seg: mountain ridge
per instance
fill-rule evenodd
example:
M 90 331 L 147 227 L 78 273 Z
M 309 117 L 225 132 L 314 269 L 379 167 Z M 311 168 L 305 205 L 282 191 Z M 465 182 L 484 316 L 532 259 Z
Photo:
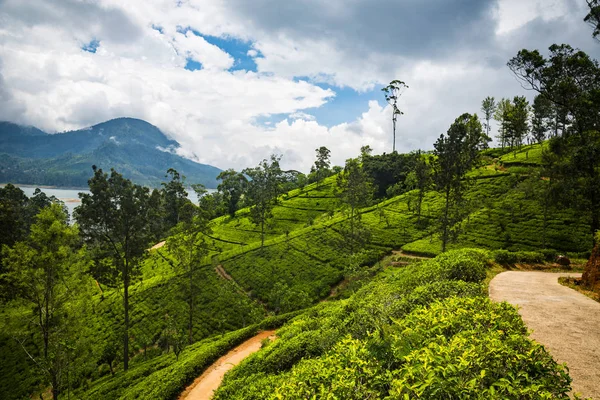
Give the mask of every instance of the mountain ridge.
M 157 127 L 141 119 L 125 117 L 112 119 L 83 129 L 51 134 L 31 126 L 25 126 L 5 121 L 0 121 L 0 181 L 27 184 L 85 187 L 92 174 L 91 166 L 95 165 L 107 171 L 113 168 L 136 183 L 148 186 L 159 186 L 169 168 L 174 168 L 187 178 L 187 183 L 200 183 L 209 188 L 215 188 L 217 184 L 216 176 L 222 171 L 216 167 L 196 162 L 177 155 L 174 151 L 181 146 L 178 142 L 169 138 Z

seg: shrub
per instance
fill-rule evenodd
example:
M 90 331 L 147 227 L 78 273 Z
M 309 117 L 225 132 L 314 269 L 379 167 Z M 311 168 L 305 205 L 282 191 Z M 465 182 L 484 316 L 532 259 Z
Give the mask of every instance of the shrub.
M 543 263 L 545 259 L 545 255 L 543 253 L 539 252 L 531 252 L 521 251 L 516 253 L 516 255 L 519 262 L 528 263 Z
M 542 249 L 538 251 L 543 254 L 545 261 L 554 261 L 556 258 L 558 254 L 559 253 L 555 250 L 551 249 Z
M 498 264 L 507 265 L 515 264 L 518 260 L 516 254 L 506 250 L 497 250 L 493 252 L 494 259 Z
M 454 280 L 461 280 L 467 282 L 473 282 L 477 283 L 483 281 L 486 276 L 486 270 L 487 258 L 484 253 L 470 249 L 450 251 L 439 256 L 435 259 L 439 264 L 444 275 L 447 279 Z

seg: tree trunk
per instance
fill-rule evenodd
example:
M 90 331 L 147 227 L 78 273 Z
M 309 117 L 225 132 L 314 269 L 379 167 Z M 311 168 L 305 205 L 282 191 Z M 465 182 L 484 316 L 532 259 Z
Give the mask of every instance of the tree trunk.
M 52 379 L 52 390 L 51 388 L 52 396 L 53 400 L 58 400 L 59 393 L 57 375 L 56 377 L 56 373 L 53 373 L 52 376 L 51 381 Z
M 193 309 L 194 305 L 193 300 L 193 267 L 194 266 L 190 265 L 189 274 L 189 303 L 188 336 L 188 343 L 191 345 L 193 341 Z
M 397 118 L 395 114 L 394 113 L 393 120 L 393 152 L 395 152 L 395 147 L 396 129 L 396 118 Z
M 443 220 L 442 247 L 442 252 L 445 252 L 448 239 L 448 226 L 449 222 L 448 221 L 449 207 L 450 189 L 448 188 L 446 189 L 445 202 L 445 207 Z
M 125 266 L 124 283 L 124 331 L 123 342 L 124 346 L 123 350 L 123 354 L 124 370 L 127 371 L 128 369 L 128 357 L 129 339 L 128 335 L 129 325 L 129 295 L 128 291 L 129 287 L 129 274 L 127 262 Z

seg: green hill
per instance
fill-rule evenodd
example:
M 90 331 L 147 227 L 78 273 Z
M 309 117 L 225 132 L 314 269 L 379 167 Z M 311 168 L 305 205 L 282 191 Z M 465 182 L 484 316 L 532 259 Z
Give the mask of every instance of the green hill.
M 414 210 L 415 190 L 381 201 L 360 210 L 362 222 L 370 234 L 368 240 L 350 254 L 345 242 L 347 215 L 337 199 L 337 176 L 331 176 L 318 186 L 314 183 L 281 195 L 263 247 L 260 242 L 260 231 L 249 221 L 248 209 L 239 210 L 234 218 L 225 215 L 211 222 L 214 249 L 198 269 L 199 290 L 194 325 L 194 344 L 183 351 L 178 361 L 172 353 L 163 354 L 161 336 L 169 318 L 184 319 L 186 302 L 180 289 L 184 277 L 176 276 L 163 260 L 154 249 L 144 265 L 141 278 L 131 292 L 132 316 L 132 368 L 125 374 L 117 364 L 115 377 L 111 377 L 101 352 L 108 347 L 119 320 L 120 293 L 107 289 L 102 295 L 92 283 L 88 293 L 95 313 L 86 317 L 91 351 L 78 365 L 78 375 L 73 377 L 79 398 L 133 398 L 150 389 L 156 398 L 172 398 L 213 360 L 256 331 L 261 323 L 277 327 L 291 315 L 273 320 L 263 319 L 270 315 L 304 311 L 278 334 L 281 340 L 235 370 L 220 393 L 221 398 L 259 398 L 263 394 L 309 390 L 303 382 L 316 370 L 330 371 L 320 382 L 331 385 L 337 363 L 383 363 L 379 355 L 371 353 L 372 346 L 407 346 L 401 356 L 422 355 L 426 348 L 382 338 L 368 339 L 368 326 L 390 330 L 393 339 L 412 321 L 424 324 L 439 313 L 461 311 L 470 316 L 452 323 L 469 323 L 473 333 L 482 327 L 470 319 L 473 315 L 498 315 L 498 320 L 485 322 L 484 328 L 476 337 L 477 346 L 493 348 L 506 337 L 494 337 L 497 326 L 505 326 L 512 341 L 498 350 L 514 354 L 524 348 L 537 352 L 551 377 L 546 382 L 539 374 L 530 382 L 512 382 L 524 391 L 536 384 L 554 394 L 566 387 L 562 373 L 545 352 L 527 339 L 522 323 L 512 308 L 507 309 L 479 300 L 481 272 L 473 284 L 455 283 L 437 262 L 398 270 L 382 269 L 378 261 L 395 250 L 434 256 L 442 251 L 436 224 L 444 207 L 441 195 L 431 190 L 425 196 L 420 221 Z M 530 251 L 560 252 L 580 256 L 591 249 L 587 219 L 571 209 L 543 210 L 543 194 L 547 181 L 538 175 L 540 146 L 532 146 L 511 154 L 488 154 L 486 164 L 470 173 L 473 179 L 467 190 L 468 215 L 460 224 L 460 234 L 449 246 L 454 249 L 477 247 L 493 250 Z M 36 385 L 35 373 L 15 386 L 13 377 L 31 371 L 26 356 L 14 342 L 10 322 L 26 309 L 3 307 L 0 316 L 3 326 L 0 349 L 8 361 L 0 366 L 0 393 L 12 388 L 14 400 L 30 393 Z M 396 388 L 406 375 L 394 375 L 361 393 L 382 393 L 380 385 Z M 430 331 L 422 331 L 424 343 L 437 343 L 449 358 L 456 349 L 443 347 Z M 337 286 L 348 299 L 318 304 L 331 296 Z M 415 305 L 436 304 L 430 314 L 413 313 Z M 464 372 L 478 382 L 488 382 L 476 371 Z M 529 360 L 509 368 L 530 370 Z M 357 359 L 347 358 L 353 348 L 361 354 Z M 462 336 L 452 333 L 445 340 L 460 341 Z M 442 257 L 460 259 L 462 253 L 450 253 Z M 463 299 L 433 302 L 457 295 Z M 390 301 L 400 303 L 386 312 Z M 402 358 L 383 360 L 394 364 Z M 143 360 L 145 347 L 150 360 Z
M 47 134 L 35 128 L 21 126 L 6 122 L 0 122 L 0 146 L 2 153 L 0 159 L 0 182 L 13 182 L 22 184 L 85 187 L 91 174 L 91 166 L 95 165 L 108 171 L 113 168 L 119 171 L 127 178 L 139 184 L 150 186 L 159 186 L 168 168 L 173 168 L 187 177 L 188 183 L 201 183 L 210 188 L 216 188 L 216 176 L 221 172 L 218 168 L 194 162 L 173 153 L 180 146 L 177 142 L 169 139 L 156 127 L 144 121 L 131 118 L 118 118 L 85 129 L 55 134 Z

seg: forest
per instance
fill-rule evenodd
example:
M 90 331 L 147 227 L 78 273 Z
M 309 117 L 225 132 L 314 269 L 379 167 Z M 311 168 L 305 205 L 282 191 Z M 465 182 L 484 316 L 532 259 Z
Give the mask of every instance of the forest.
M 405 398 L 568 399 L 572 380 L 565 365 L 556 362 L 545 347 L 533 340 L 514 306 L 489 300 L 488 284 L 496 274 L 522 264 L 550 269 L 559 256 L 581 265 L 591 256 L 600 228 L 600 64 L 585 53 L 566 44 L 550 46 L 547 53 L 523 49 L 508 61 L 508 67 L 524 87 L 537 93 L 531 105 L 525 96 L 481 99 L 481 109 L 459 115 L 432 145 L 433 151 L 395 152 L 398 100 L 406 84 L 396 79 L 383 89 L 386 102 L 392 105 L 393 152 L 376 155 L 368 145 L 342 166 L 331 165 L 332 149 L 322 146 L 315 149 L 315 163 L 308 174 L 281 168 L 281 156 L 275 154 L 251 168 L 221 171 L 217 191 L 209 194 L 202 184 L 187 185 L 185 176 L 170 167 L 160 188 L 151 189 L 132 182 L 116 171 L 90 166 L 89 193 L 82 193 L 71 223 L 65 204 L 39 190 L 30 198 L 12 184 L 0 188 L 0 349 L 0 394 L 2 399 L 42 398 L 63 399 L 174 399 L 219 357 L 262 330 L 277 329 L 277 340 L 264 342 L 262 348 L 227 374 L 214 399 Z M 600 6 L 593 1 L 586 21 L 594 26 L 593 36 L 600 34 Z M 597 275 L 589 274 L 580 284 L 598 293 Z M 198 205 L 188 200 L 188 190 L 198 194 Z M 489 147 L 496 134 L 498 147 Z

